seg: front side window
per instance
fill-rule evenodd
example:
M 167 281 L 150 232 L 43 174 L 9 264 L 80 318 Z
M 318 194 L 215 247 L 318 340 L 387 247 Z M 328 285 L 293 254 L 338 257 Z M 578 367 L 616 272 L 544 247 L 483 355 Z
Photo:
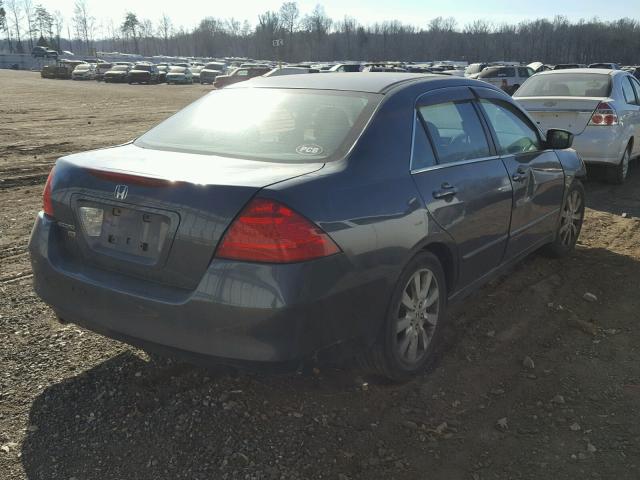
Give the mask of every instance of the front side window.
M 425 124 L 437 154 L 439 163 L 448 163 L 486 157 L 491 155 L 487 139 L 476 111 L 472 103 L 465 100 L 465 102 L 450 102 L 420 107 L 419 111 Z
M 516 108 L 506 102 L 482 99 L 481 104 L 492 127 L 496 135 L 498 151 L 500 155 L 509 155 L 539 151 L 541 148 L 541 143 L 537 131 L 524 120 Z
M 135 141 L 136 145 L 147 148 L 283 162 L 310 163 L 331 160 L 345 153 L 362 131 L 382 96 L 355 92 L 333 92 L 321 90 L 296 90 L 257 88 L 242 88 L 215 91 L 190 105 L 154 128 Z

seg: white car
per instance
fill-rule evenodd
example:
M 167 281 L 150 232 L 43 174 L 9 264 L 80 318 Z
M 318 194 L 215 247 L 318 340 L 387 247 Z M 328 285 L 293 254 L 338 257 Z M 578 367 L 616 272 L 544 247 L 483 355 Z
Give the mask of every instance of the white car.
M 630 160 L 640 155 L 640 82 L 627 72 L 620 70 L 596 69 L 585 68 L 542 72 L 528 79 L 513 96 L 523 106 L 543 130 L 554 129 L 563 129 L 572 132 L 575 136 L 573 146 L 587 164 L 598 164 L 608 166 L 608 179 L 614 183 L 623 183 L 628 174 Z
M 530 68 L 526 66 L 504 65 L 493 65 L 483 69 L 480 73 L 469 75 L 469 78 L 481 80 L 491 84 L 503 90 L 507 93 L 512 94 L 530 77 L 534 75 L 534 71 Z
M 182 66 L 171 66 L 168 71 L 166 75 L 166 83 L 170 85 L 171 84 L 193 84 L 193 75 L 190 69 L 186 67 Z
M 95 64 L 84 63 L 76 66 L 72 72 L 72 80 L 91 80 L 95 79 L 96 75 L 96 68 Z

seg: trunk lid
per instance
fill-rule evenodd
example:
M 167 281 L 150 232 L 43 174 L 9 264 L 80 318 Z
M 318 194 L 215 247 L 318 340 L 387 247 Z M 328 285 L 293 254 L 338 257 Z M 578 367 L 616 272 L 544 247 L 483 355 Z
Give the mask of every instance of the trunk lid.
M 200 282 L 226 229 L 246 203 L 263 187 L 319 170 L 324 163 L 304 163 L 290 164 L 145 149 L 130 144 L 122 146 L 62 157 L 56 164 L 56 181 L 52 195 L 55 215 L 60 225 L 74 232 L 72 242 L 64 242 L 65 253 L 70 259 L 89 263 L 97 267 L 181 288 L 192 289 Z
M 595 110 L 600 102 L 612 101 L 610 99 L 597 97 L 562 97 L 555 96 L 551 97 L 515 97 L 515 99 L 529 114 L 533 118 L 543 131 L 551 129 L 560 129 L 567 130 L 576 135 L 582 133 L 587 126 Z

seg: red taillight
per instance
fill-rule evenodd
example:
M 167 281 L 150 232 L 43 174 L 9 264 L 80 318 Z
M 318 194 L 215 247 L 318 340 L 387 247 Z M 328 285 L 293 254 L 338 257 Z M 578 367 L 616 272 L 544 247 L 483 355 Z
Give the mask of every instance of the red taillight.
M 216 254 L 218 258 L 257 262 L 276 263 L 285 263 L 298 262 L 336 254 L 341 250 L 325 232 L 308 220 L 281 203 L 272 200 L 259 198 L 251 201 L 235 220 L 223 238 Z
M 43 210 L 45 214 L 52 217 L 54 216 L 51 195 L 52 186 L 52 182 L 54 174 L 54 170 L 53 167 L 48 176 L 45 186 L 43 194 Z
M 613 106 L 606 102 L 601 102 L 596 108 L 592 115 L 589 125 L 596 126 L 610 126 L 618 124 L 618 119 L 617 114 Z

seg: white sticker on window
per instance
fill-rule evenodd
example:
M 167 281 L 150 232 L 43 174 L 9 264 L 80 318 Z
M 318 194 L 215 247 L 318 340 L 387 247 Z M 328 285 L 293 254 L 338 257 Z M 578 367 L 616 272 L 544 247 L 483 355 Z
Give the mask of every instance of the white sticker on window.
M 296 147 L 296 151 L 298 154 L 305 155 L 318 155 L 322 153 L 324 149 L 320 146 L 315 144 L 303 144 L 305 145 L 300 145 Z

